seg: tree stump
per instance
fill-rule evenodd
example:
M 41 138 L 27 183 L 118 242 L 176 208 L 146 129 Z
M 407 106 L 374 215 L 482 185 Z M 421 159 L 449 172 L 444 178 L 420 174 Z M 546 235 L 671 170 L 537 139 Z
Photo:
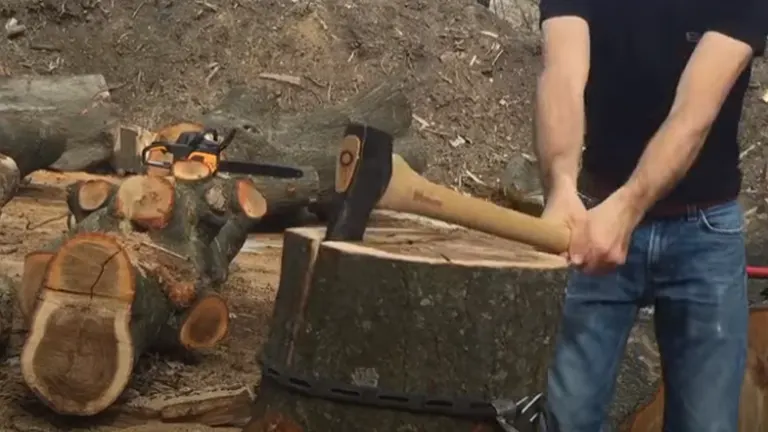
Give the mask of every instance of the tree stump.
M 739 432 L 768 432 L 768 372 L 768 337 L 765 331 L 768 326 L 768 305 L 757 305 L 750 308 L 748 342 L 747 365 L 741 395 L 739 421 Z M 638 408 L 636 415 L 623 425 L 622 431 L 635 432 L 662 432 L 662 427 L 664 408 L 664 391 L 663 386 L 659 386 L 651 399 L 643 406 Z
M 312 210 L 321 215 L 326 212 L 334 190 L 335 170 L 339 143 L 349 122 L 355 121 L 371 125 L 388 132 L 397 137 L 394 150 L 402 156 L 414 170 L 420 173 L 426 169 L 426 153 L 422 143 L 408 132 L 412 119 L 412 112 L 401 81 L 393 80 L 376 86 L 339 105 L 319 108 L 308 113 L 296 114 L 277 114 L 276 103 L 265 92 L 241 87 L 232 89 L 219 105 L 199 120 L 204 126 L 224 130 L 236 128 L 239 133 L 224 155 L 227 159 L 313 167 L 317 173 L 319 181 L 319 194 L 317 202 L 312 205 Z
M 567 274 L 566 260 L 510 241 L 462 229 L 447 229 L 436 226 L 408 228 L 368 228 L 363 243 L 323 242 L 324 228 L 299 228 L 288 230 L 285 235 L 281 277 L 270 334 L 264 349 L 265 367 L 282 370 L 306 379 L 373 387 L 397 395 L 414 393 L 446 398 L 465 397 L 484 399 L 506 398 L 516 400 L 542 390 L 561 311 L 561 301 Z M 495 430 L 470 421 L 438 416 L 422 416 L 391 409 L 376 409 L 306 397 L 285 390 L 270 379 L 263 378 L 251 421 L 244 432 L 288 431 L 324 432 L 417 430 L 423 432 L 435 432 Z
M 229 310 L 218 290 L 227 277 L 229 264 L 244 243 L 251 225 L 265 214 L 267 202 L 248 178 L 226 179 L 212 176 L 206 166 L 198 162 L 190 161 L 175 164 L 172 178 L 152 176 L 132 176 L 117 186 L 84 182 L 71 190 L 70 211 L 83 216 L 70 231 L 43 250 L 28 254 L 19 294 L 19 304 L 30 329 L 21 357 L 21 366 L 25 382 L 43 402 L 58 413 L 83 416 L 99 413 L 111 405 L 127 385 L 138 357 L 151 348 L 201 349 L 215 346 L 229 331 Z
M 62 171 L 80 171 L 97 164 L 110 161 L 114 152 L 117 123 L 115 110 L 108 102 L 108 87 L 102 75 L 84 75 L 80 76 L 52 76 L 48 77 L 28 76 L 17 78 L 0 78 L 0 152 L 14 159 L 23 172 L 26 164 L 38 165 L 36 158 L 52 158 L 50 169 Z

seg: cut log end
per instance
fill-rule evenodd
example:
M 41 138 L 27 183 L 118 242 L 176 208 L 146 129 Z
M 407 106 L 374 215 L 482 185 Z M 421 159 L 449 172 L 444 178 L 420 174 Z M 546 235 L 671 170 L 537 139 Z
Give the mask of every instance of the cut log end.
M 226 303 L 223 298 L 216 294 L 210 294 L 200 299 L 190 310 L 180 329 L 179 338 L 183 346 L 189 349 L 199 349 L 212 348 L 228 334 L 229 326 L 229 311 Z
M 347 253 L 374 256 L 382 259 L 425 263 L 438 265 L 443 264 L 450 264 L 455 266 L 542 269 L 558 269 L 567 267 L 566 261 L 558 256 L 537 251 L 529 246 L 473 231 L 461 229 L 426 228 L 367 228 L 363 243 L 325 241 L 322 247 L 335 249 Z M 320 241 L 326 232 L 324 228 L 295 228 L 292 232 Z
M 262 217 L 267 213 L 268 209 L 267 201 L 254 184 L 253 182 L 248 179 L 241 179 L 237 181 L 236 188 L 236 195 L 240 208 L 245 216 L 252 219 L 258 219 Z
M 174 202 L 174 185 L 164 177 L 146 176 L 135 176 L 127 179 L 121 184 L 117 192 L 116 201 L 116 210 L 117 216 L 130 220 L 138 226 L 147 229 L 160 229 L 166 227 L 171 219 Z
M 134 270 L 129 256 L 113 238 L 96 232 L 76 236 L 64 243 L 48 264 L 39 303 L 31 320 L 30 331 L 22 353 L 21 362 L 24 379 L 37 396 L 58 413 L 73 415 L 93 415 L 103 410 L 115 401 L 130 379 L 134 361 L 134 349 L 130 331 L 131 309 L 135 291 Z M 88 335 L 82 338 L 77 337 L 87 327 Z
M 213 174 L 213 172 L 209 166 L 202 162 L 191 160 L 185 160 L 181 161 L 178 161 L 174 163 L 171 169 L 172 174 L 176 179 L 186 181 L 198 181 L 210 178 Z
M 104 180 L 87 180 L 80 185 L 77 192 L 77 202 L 81 209 L 85 211 L 94 211 L 102 207 L 109 197 L 113 186 L 111 183 Z
M 0 208 L 2 208 L 14 195 L 19 185 L 21 178 L 20 171 L 15 161 L 7 155 L 0 154 Z

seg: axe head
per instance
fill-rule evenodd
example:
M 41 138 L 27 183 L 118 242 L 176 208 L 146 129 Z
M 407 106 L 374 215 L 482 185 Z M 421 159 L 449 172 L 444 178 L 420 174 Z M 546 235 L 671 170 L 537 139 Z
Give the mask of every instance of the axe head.
M 325 240 L 346 241 L 361 241 L 365 232 L 369 217 L 388 187 L 392 176 L 393 136 L 385 131 L 357 123 L 352 123 L 347 126 L 337 157 L 335 190 L 328 222 Z

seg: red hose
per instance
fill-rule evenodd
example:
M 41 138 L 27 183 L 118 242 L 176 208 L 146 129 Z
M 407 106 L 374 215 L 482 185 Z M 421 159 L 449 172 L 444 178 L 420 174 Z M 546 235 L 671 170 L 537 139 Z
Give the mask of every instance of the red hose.
M 756 279 L 768 279 L 768 266 L 747 266 L 746 270 L 749 278 Z

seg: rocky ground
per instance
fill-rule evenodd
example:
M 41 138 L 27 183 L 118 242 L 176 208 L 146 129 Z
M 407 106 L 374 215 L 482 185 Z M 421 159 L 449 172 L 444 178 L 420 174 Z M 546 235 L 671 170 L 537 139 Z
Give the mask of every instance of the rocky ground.
M 485 196 L 495 190 L 499 177 L 518 184 L 524 189 L 536 189 L 531 152 L 531 102 L 539 53 L 534 8 L 530 3 L 495 2 L 509 22 L 477 5 L 474 0 L 315 0 L 4 0 L 0 6 L 0 24 L 13 19 L 26 30 L 11 38 L 0 37 L 0 76 L 103 73 L 126 121 L 150 127 L 195 116 L 213 107 L 228 89 L 237 84 L 265 87 L 277 96 L 281 110 L 301 112 L 342 101 L 364 88 L 388 77 L 402 76 L 407 82 L 414 113 L 413 125 L 429 148 L 429 179 Z M 225 380 L 253 384 L 259 380 L 255 357 L 265 334 L 278 274 L 279 250 L 267 248 L 239 257 L 229 294 L 243 301 L 236 308 L 232 341 L 198 365 L 187 367 L 165 360 L 143 362 L 149 380 L 178 379 L 173 385 L 192 386 L 222 379 L 220 371 L 230 369 Z M 768 65 L 759 60 L 746 106 L 742 137 L 745 178 L 744 200 L 749 216 L 750 259 L 754 264 L 768 264 L 768 232 L 767 169 L 768 105 L 760 99 L 768 86 Z M 0 219 L 0 259 L 13 277 L 22 255 L 64 229 L 63 205 L 55 193 L 68 178 L 37 178 L 43 193 L 34 187 L 25 189 L 25 197 L 14 200 Z M 298 85 L 263 80 L 258 76 L 265 72 L 300 77 Z M 26 418 L 16 430 L 62 431 L 68 428 L 48 422 L 37 426 L 25 426 Z M 511 160 L 515 169 L 503 172 Z

